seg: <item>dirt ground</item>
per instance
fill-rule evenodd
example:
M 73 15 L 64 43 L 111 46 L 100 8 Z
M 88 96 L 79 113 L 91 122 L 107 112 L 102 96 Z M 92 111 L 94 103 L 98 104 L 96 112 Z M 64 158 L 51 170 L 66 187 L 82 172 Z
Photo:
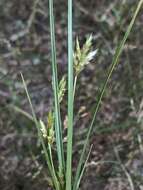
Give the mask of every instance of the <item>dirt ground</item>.
M 48 0 L 1 0 L 0 3 L 0 190 L 48 190 L 48 172 L 41 151 L 36 131 L 32 123 L 24 116 L 16 111 L 16 106 L 30 113 L 29 106 L 20 76 L 20 71 L 24 75 L 32 100 L 36 113 L 39 118 L 45 119 L 52 105 L 51 73 L 50 58 L 50 46 L 49 25 Z M 93 144 L 93 149 L 89 160 L 86 167 L 86 171 L 81 186 L 81 190 L 143 190 L 143 149 L 142 142 L 143 136 L 142 129 L 143 107 L 143 66 L 142 62 L 143 58 L 143 14 L 141 10 L 132 32 L 124 49 L 120 62 L 113 75 L 103 100 L 100 110 L 98 114 L 90 143 Z M 94 48 L 98 48 L 98 54 L 94 61 L 83 71 L 78 80 L 75 102 L 75 107 L 74 148 L 74 155 L 73 170 L 75 170 L 84 138 L 92 116 L 99 92 L 106 77 L 107 71 L 114 55 L 115 48 L 125 32 L 137 4 L 136 0 L 82 0 L 78 1 L 74 1 L 74 16 L 73 20 L 74 30 L 74 38 L 78 35 L 81 46 L 89 34 L 93 34 Z M 59 77 L 66 73 L 67 69 L 67 1 L 65 0 L 55 1 L 56 34 Z M 66 117 L 66 101 L 64 100 L 62 105 L 62 116 L 64 122 Z M 76 117 L 81 108 L 84 108 L 80 116 Z

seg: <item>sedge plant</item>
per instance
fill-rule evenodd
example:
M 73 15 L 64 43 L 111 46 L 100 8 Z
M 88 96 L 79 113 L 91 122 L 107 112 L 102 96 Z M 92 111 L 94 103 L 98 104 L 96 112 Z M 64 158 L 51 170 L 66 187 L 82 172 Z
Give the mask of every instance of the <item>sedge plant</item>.
M 73 49 L 73 18 L 72 14 L 73 10 L 73 0 L 68 0 L 68 65 L 68 80 L 67 84 L 68 88 L 68 98 L 67 102 L 68 104 L 67 113 L 68 117 L 67 122 L 67 143 L 64 147 L 64 142 L 62 134 L 63 130 L 63 123 L 61 119 L 61 109 L 60 109 L 65 92 L 66 88 L 66 78 L 67 77 L 63 76 L 59 83 L 58 77 L 58 73 L 56 57 L 55 23 L 54 17 L 54 13 L 53 0 L 49 0 L 49 9 L 50 25 L 51 47 L 51 57 L 52 75 L 53 95 L 54 105 L 52 110 L 48 114 L 46 124 L 41 119 L 37 119 L 27 87 L 26 83 L 22 74 L 21 75 L 24 86 L 32 112 L 32 116 L 17 108 L 17 111 L 19 111 L 30 118 L 34 122 L 38 132 L 38 137 L 40 140 L 42 148 L 44 153 L 49 175 L 50 175 L 51 179 L 49 183 L 54 190 L 79 190 L 80 184 L 85 168 L 87 162 L 91 152 L 92 146 L 91 147 L 87 154 L 87 147 L 94 125 L 96 118 L 97 113 L 99 109 L 103 96 L 109 81 L 115 68 L 119 62 L 120 55 L 123 52 L 124 46 L 130 34 L 134 24 L 137 16 L 143 4 L 143 0 L 140 0 L 137 5 L 136 9 L 129 25 L 122 40 L 121 41 L 115 51 L 111 65 L 107 74 L 107 76 L 102 88 L 99 94 L 97 103 L 96 103 L 92 121 L 88 127 L 88 131 L 83 147 L 78 164 L 75 175 L 73 177 L 72 164 L 73 143 L 74 115 L 74 98 L 76 89 L 76 85 L 77 81 L 79 75 L 85 67 L 96 56 L 97 50 L 92 50 L 92 35 L 88 37 L 84 45 L 81 48 L 77 37 L 75 44 L 75 52 Z M 56 151 L 57 161 L 55 164 L 55 159 L 53 159 L 53 146 Z

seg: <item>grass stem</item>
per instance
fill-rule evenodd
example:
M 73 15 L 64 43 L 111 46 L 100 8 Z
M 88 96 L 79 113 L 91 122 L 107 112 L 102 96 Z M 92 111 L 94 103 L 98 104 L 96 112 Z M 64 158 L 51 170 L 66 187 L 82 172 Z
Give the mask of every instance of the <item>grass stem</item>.
M 72 150 L 73 126 L 73 44 L 72 27 L 72 0 L 68 0 L 68 126 L 67 143 L 67 155 L 66 172 L 66 190 L 71 190 L 72 188 Z
M 101 91 L 99 95 L 99 96 L 93 117 L 93 118 L 90 125 L 84 145 L 80 158 L 74 182 L 73 190 L 77 190 L 78 179 L 79 179 L 80 174 L 85 154 L 87 145 L 88 145 L 89 139 L 95 122 L 96 116 L 100 106 L 102 99 L 108 83 L 110 78 L 111 78 L 113 72 L 115 68 L 119 62 L 119 60 L 120 56 L 123 51 L 125 43 L 126 42 L 131 31 L 135 22 L 137 16 L 143 4 L 143 0 L 140 0 L 138 4 L 134 14 L 131 21 L 123 38 L 121 42 L 117 48 L 116 49 L 111 66 L 107 75 L 106 81 L 105 81 Z
M 58 99 L 58 80 L 57 67 L 56 54 L 56 50 L 55 33 L 55 28 L 54 23 L 55 23 L 53 11 L 53 0 L 49 0 L 50 19 L 50 28 L 51 42 L 51 46 L 52 64 L 52 68 L 53 84 L 54 94 L 54 98 L 55 110 L 54 108 L 55 116 L 55 129 L 56 139 L 57 151 L 59 163 L 59 169 L 61 174 L 61 176 L 64 171 L 64 153 L 63 148 L 62 133 L 61 120 L 60 111 L 60 107 Z

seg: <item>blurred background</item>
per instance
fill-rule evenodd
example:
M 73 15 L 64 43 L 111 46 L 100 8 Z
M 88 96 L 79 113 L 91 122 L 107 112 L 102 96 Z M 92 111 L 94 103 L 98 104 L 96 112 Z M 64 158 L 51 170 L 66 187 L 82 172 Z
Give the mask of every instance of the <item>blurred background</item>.
M 48 178 L 47 169 L 43 158 L 36 131 L 32 122 L 17 109 L 19 108 L 31 114 L 19 72 L 22 72 L 26 81 L 36 113 L 39 118 L 45 119 L 53 104 L 51 82 L 50 49 L 48 0 L 0 0 L 0 190 L 48 190 Z M 143 190 L 143 146 L 142 142 L 143 138 L 142 128 L 143 108 L 143 23 L 143 12 L 141 11 L 137 19 L 131 34 L 126 44 L 118 66 L 111 79 L 105 94 L 95 125 L 91 140 L 93 148 L 90 158 L 86 167 L 86 172 L 81 186 L 81 190 L 130 190 L 133 184 L 132 190 Z M 93 35 L 93 48 L 98 50 L 98 54 L 91 64 L 90 63 L 81 74 L 78 80 L 75 103 L 75 107 L 74 146 L 74 153 L 73 171 L 76 166 L 83 142 L 84 137 L 88 128 L 97 99 L 98 93 L 102 86 L 105 79 L 117 45 L 122 38 L 132 17 L 138 1 L 134 0 L 79 0 L 74 2 L 74 16 L 73 20 L 74 28 L 74 40 L 78 35 L 81 46 L 85 41 L 86 37 L 91 34 Z M 55 2 L 56 35 L 59 78 L 67 72 L 67 0 L 59 0 Z M 66 95 L 62 103 L 62 116 L 65 126 L 66 120 Z

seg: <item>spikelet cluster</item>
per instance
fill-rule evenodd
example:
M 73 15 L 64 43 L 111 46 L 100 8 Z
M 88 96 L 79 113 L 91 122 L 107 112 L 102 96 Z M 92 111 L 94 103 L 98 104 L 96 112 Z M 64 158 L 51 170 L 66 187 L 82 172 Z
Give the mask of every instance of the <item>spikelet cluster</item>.
M 60 81 L 59 84 L 58 96 L 58 100 L 60 104 L 61 103 L 65 94 L 66 88 L 66 79 L 65 74 Z
M 54 122 L 53 114 L 51 111 L 48 113 L 47 122 L 47 127 L 41 119 L 40 122 L 40 129 L 42 134 L 45 140 L 46 138 L 48 142 L 48 143 L 52 145 L 53 144 L 55 139 L 54 134 L 54 126 L 53 128 Z
M 76 76 L 84 69 L 87 64 L 89 64 L 92 59 L 93 61 L 93 59 L 95 56 L 97 52 L 97 50 L 92 51 L 92 41 L 93 39 L 92 35 L 88 37 L 85 43 L 82 47 L 81 49 L 79 43 L 78 37 L 76 40 L 76 47 L 74 55 L 74 64 L 75 74 Z

